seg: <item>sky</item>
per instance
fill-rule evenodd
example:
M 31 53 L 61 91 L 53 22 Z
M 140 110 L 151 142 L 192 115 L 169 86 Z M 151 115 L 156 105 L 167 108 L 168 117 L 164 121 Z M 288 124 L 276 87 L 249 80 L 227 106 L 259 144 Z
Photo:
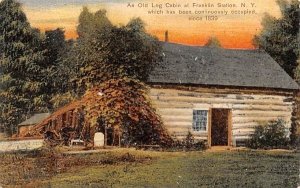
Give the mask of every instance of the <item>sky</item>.
M 252 44 L 252 39 L 254 35 L 259 33 L 261 29 L 261 20 L 266 12 L 276 17 L 280 17 L 280 11 L 275 0 L 221 0 L 188 0 L 184 1 L 176 0 L 130 0 L 126 1 L 122 0 L 19 0 L 22 4 L 25 12 L 32 26 L 42 29 L 42 31 L 59 27 L 64 29 L 67 38 L 77 38 L 76 27 L 78 23 L 78 18 L 83 6 L 87 6 L 92 13 L 103 8 L 107 10 L 107 14 L 110 20 L 115 24 L 120 25 L 125 25 L 132 17 L 140 17 L 146 24 L 147 31 L 156 36 L 161 40 L 164 40 L 164 32 L 168 30 L 170 42 L 201 46 L 205 44 L 209 37 L 213 36 L 219 39 L 223 47 L 228 48 L 239 48 L 243 49 L 254 48 Z M 218 19 L 207 21 L 205 15 L 195 15 L 194 11 L 200 10 L 217 11 L 228 11 L 229 14 L 233 10 L 255 10 L 255 14 L 247 15 L 218 15 Z M 192 7 L 193 3 L 200 4 L 213 4 L 214 8 L 199 8 Z M 218 3 L 227 4 L 236 4 L 237 8 L 217 7 Z M 164 11 L 164 15 L 158 15 L 148 14 L 148 10 Z M 181 4 L 181 8 L 165 7 L 166 3 L 172 4 Z M 192 11 L 193 15 L 190 14 L 186 15 L 178 14 L 179 10 Z M 165 14 L 167 10 L 176 12 L 176 15 Z M 152 5 L 158 5 L 162 4 L 163 8 L 152 8 Z M 190 17 L 195 17 L 203 20 L 189 20 Z M 244 2 L 247 5 L 244 9 L 239 6 Z M 134 7 L 128 6 L 128 3 L 134 4 Z M 184 6 L 185 4 L 189 4 L 187 9 Z M 253 3 L 254 7 L 250 4 Z

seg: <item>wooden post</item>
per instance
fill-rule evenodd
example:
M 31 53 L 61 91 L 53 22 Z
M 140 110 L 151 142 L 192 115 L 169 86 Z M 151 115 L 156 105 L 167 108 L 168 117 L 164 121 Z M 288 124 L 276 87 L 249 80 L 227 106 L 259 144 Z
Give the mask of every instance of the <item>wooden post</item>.
M 230 109 L 228 109 L 228 146 L 233 146 L 232 139 L 232 110 Z
M 120 130 L 118 136 L 119 134 L 119 147 L 121 147 L 121 132 Z
M 208 147 L 211 148 L 211 132 L 212 118 L 212 108 L 210 108 L 208 112 Z
M 104 146 L 107 146 L 107 127 L 105 125 L 105 134 L 104 135 L 105 139 Z

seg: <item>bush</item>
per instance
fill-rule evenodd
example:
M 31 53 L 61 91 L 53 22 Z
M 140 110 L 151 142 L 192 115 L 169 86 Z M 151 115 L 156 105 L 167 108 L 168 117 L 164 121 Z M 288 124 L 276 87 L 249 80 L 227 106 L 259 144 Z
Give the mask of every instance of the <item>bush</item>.
M 207 149 L 207 142 L 202 140 L 195 140 L 191 132 L 188 132 L 188 133 L 185 139 L 181 141 L 174 141 L 170 149 L 174 151 L 199 151 Z
M 255 128 L 254 134 L 251 135 L 251 137 L 247 143 L 247 146 L 254 149 L 263 148 L 263 149 L 280 148 L 287 148 L 289 141 L 289 140 L 285 127 L 285 122 L 280 119 L 276 121 L 271 121 L 265 125 L 260 125 Z

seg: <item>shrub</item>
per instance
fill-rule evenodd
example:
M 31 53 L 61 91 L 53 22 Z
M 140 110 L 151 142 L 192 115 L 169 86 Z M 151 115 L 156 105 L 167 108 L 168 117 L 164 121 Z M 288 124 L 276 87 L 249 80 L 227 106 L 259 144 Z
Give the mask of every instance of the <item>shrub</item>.
M 172 146 L 170 148 L 171 150 L 176 151 L 199 151 L 207 149 L 207 145 L 206 141 L 200 140 L 195 140 L 194 137 L 191 132 L 188 132 L 188 133 L 185 139 L 181 141 L 178 140 L 173 142 Z
M 267 149 L 270 148 L 285 148 L 288 146 L 289 140 L 285 127 L 285 122 L 280 119 L 276 121 L 271 121 L 265 125 L 260 125 L 256 127 L 254 132 L 251 136 L 251 137 L 247 143 L 247 146 L 254 149 L 261 148 Z
M 185 148 L 186 147 L 189 151 L 189 149 L 193 148 L 193 146 L 195 142 L 193 135 L 192 136 L 191 132 L 188 132 L 188 133 L 184 141 Z

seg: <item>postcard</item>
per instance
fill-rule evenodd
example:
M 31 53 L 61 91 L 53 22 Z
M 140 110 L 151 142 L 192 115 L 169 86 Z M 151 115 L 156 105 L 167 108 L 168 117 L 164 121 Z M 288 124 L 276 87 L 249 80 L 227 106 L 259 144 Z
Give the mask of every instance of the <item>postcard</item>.
M 300 131 L 300 65 L 300 6 L 298 0 L 185 0 L 50 0 L 0 0 L 0 187 L 290 187 L 299 187 Z

